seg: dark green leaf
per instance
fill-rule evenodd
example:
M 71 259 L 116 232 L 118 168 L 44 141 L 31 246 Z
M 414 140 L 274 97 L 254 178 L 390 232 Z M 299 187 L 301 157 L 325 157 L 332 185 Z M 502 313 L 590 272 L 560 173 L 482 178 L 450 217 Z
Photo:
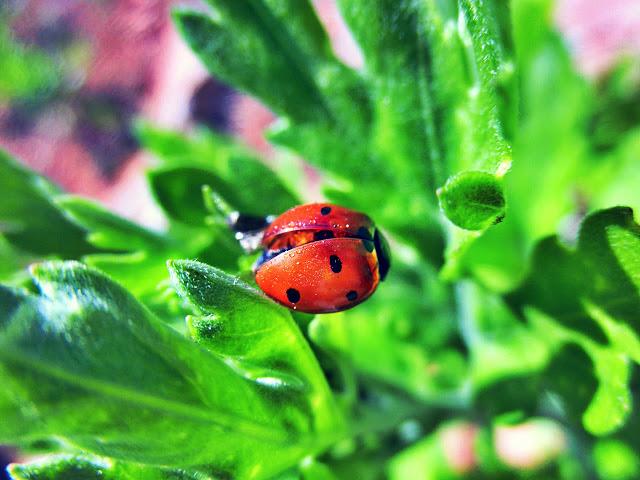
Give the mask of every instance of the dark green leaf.
M 209 213 L 204 204 L 202 190 L 205 185 L 209 186 L 224 198 L 229 198 L 231 194 L 226 190 L 227 185 L 211 172 L 203 169 L 184 167 L 161 169 L 152 170 L 149 174 L 149 182 L 153 193 L 157 201 L 163 209 L 171 218 L 187 224 L 198 226 L 204 225 Z
M 561 245 L 557 238 L 553 237 L 540 241 L 533 255 L 531 270 L 527 279 L 509 298 L 510 303 L 519 307 L 531 305 L 550 315 L 569 328 L 582 332 L 600 342 L 605 342 L 605 336 L 600 325 L 592 317 L 585 302 L 596 305 L 612 318 L 629 326 L 636 331 L 640 331 L 640 324 L 637 317 L 640 305 L 640 226 L 634 222 L 632 209 L 617 207 L 592 214 L 584 221 L 580 230 L 577 248 L 573 251 Z
M 175 248 L 166 236 L 146 229 L 130 221 L 117 216 L 92 201 L 72 196 L 61 196 L 56 199 L 56 205 L 64 212 L 65 216 L 87 232 L 87 238 L 91 244 L 105 251 L 84 256 L 83 261 L 108 273 L 136 294 L 142 294 L 155 291 L 159 282 L 167 278 L 165 262 Z M 141 269 L 145 272 L 144 277 L 139 276 Z M 185 247 L 185 251 L 190 249 Z
M 4 152 L 0 150 L 0 190 L 4 198 L 0 204 L 0 231 L 11 244 L 25 251 L 44 256 L 55 255 L 67 258 L 78 258 L 84 254 L 96 250 L 85 241 L 85 231 L 66 219 L 51 201 L 59 193 L 58 189 L 42 177 L 22 167 Z
M 264 25 L 260 22 L 261 18 L 254 10 L 254 5 L 262 2 L 232 2 L 224 1 L 219 3 L 231 17 L 231 21 L 235 28 L 234 33 L 217 23 L 212 17 L 193 11 L 178 11 L 174 13 L 174 19 L 182 35 L 191 47 L 199 56 L 210 71 L 223 80 L 262 99 L 272 108 L 279 113 L 287 115 L 299 121 L 324 121 L 331 117 L 328 107 L 313 80 L 307 66 L 302 62 L 294 41 L 288 40 L 284 44 L 270 32 L 274 31 L 270 25 Z M 260 10 L 268 17 L 264 20 L 269 24 L 274 21 L 271 13 L 262 7 Z M 280 55 L 274 55 L 273 51 L 279 51 Z M 279 89 L 274 89 L 273 85 L 278 85 Z
M 234 208 L 244 213 L 258 215 L 278 214 L 299 203 L 294 195 L 284 185 L 280 177 L 256 157 L 238 145 L 230 143 L 230 141 L 206 131 L 190 136 L 159 129 L 144 124 L 139 126 L 138 133 L 142 143 L 163 162 L 164 166 L 151 171 L 149 175 L 153 193 L 160 204 L 171 218 L 192 225 L 203 225 L 207 213 L 202 200 L 202 186 L 207 185 Z

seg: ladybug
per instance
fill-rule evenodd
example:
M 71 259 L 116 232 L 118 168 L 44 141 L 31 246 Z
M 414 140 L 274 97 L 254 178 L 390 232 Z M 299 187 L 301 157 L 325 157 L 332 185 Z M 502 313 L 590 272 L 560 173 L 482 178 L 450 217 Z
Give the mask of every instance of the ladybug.
M 263 252 L 254 266 L 255 281 L 265 294 L 279 303 L 294 310 L 310 313 L 329 313 L 348 309 L 364 301 L 374 292 L 380 281 L 385 279 L 390 266 L 390 256 L 387 242 L 367 215 L 336 205 L 324 203 L 315 203 L 295 207 L 274 218 L 263 219 L 238 215 L 230 221 L 236 232 L 236 238 L 246 245 L 253 243 L 259 238 Z

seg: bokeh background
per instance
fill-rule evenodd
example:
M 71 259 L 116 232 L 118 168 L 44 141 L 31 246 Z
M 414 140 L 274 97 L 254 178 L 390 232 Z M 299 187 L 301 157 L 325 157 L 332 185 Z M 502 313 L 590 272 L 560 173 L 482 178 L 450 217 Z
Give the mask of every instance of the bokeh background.
M 161 127 L 186 131 L 203 126 L 235 137 L 261 153 L 266 162 L 274 161 L 275 154 L 263 137 L 263 131 L 274 119 L 273 115 L 256 101 L 211 77 L 179 37 L 171 23 L 170 10 L 177 5 L 205 8 L 199 1 L 141 0 L 0 0 L 0 145 L 33 169 L 47 176 L 67 191 L 95 198 L 120 214 L 155 228 L 162 228 L 162 217 L 147 191 L 144 169 L 155 160 L 139 148 L 135 133 L 136 125 L 141 119 Z M 554 21 L 570 49 L 577 68 L 596 83 L 624 56 L 640 56 L 640 0 L 558 0 Z M 340 17 L 333 0 L 313 0 L 318 15 L 331 37 L 336 55 L 355 68 L 362 66 L 362 57 Z M 470 461 L 469 442 L 473 435 L 473 425 L 463 425 L 443 438 L 452 463 L 463 466 Z M 308 200 L 318 198 L 317 175 L 311 167 L 305 167 Z M 13 453 L 3 449 L 0 453 L 0 478 Z M 509 454 L 517 461 L 528 462 L 527 453 L 516 450 Z M 528 442 L 513 441 L 506 433 L 505 448 Z M 534 431 L 515 432 L 530 439 Z

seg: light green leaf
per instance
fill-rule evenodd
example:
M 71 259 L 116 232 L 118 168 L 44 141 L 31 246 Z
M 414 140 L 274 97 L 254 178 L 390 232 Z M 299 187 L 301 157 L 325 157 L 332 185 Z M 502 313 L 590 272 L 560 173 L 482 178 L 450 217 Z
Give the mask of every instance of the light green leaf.
M 413 445 L 401 451 L 390 460 L 388 467 L 388 472 L 390 480 L 404 480 L 410 478 L 420 478 L 426 480 L 450 480 L 461 478 L 447 462 L 447 458 L 443 449 L 444 447 L 441 437 L 443 432 L 447 427 L 454 426 L 457 422 L 450 422 L 443 425 L 437 430 Z
M 595 392 L 590 388 L 582 393 L 583 403 L 573 410 L 586 410 L 582 419 L 587 430 L 595 434 L 605 434 L 620 428 L 628 418 L 632 404 L 629 390 L 630 360 L 638 361 L 640 352 L 637 312 L 640 304 L 640 227 L 634 222 L 632 210 L 622 206 L 598 212 L 587 217 L 581 226 L 575 251 L 564 247 L 553 237 L 542 240 L 533 255 L 531 271 L 523 284 L 507 298 L 510 303 L 521 310 L 532 306 L 553 320 L 546 322 L 545 332 L 556 330 L 562 341 L 579 344 L 586 354 L 574 355 L 576 365 L 583 364 L 582 383 L 589 377 L 600 385 Z M 566 372 L 567 384 L 563 389 L 567 398 L 575 397 L 575 379 L 581 376 Z M 559 369 L 563 363 L 556 360 Z M 529 319 L 534 314 L 528 311 Z
M 448 179 L 446 184 L 438 192 L 441 207 L 448 219 L 458 227 L 468 230 L 482 230 L 495 223 L 501 221 L 505 214 L 505 199 L 501 183 L 494 175 L 484 172 L 465 171 Z
M 423 25 L 430 43 L 432 63 L 431 67 L 433 100 L 432 112 L 437 112 L 436 135 L 441 139 L 446 173 L 452 183 L 451 177 L 469 171 L 479 171 L 492 176 L 496 184 L 511 166 L 511 147 L 505 136 L 505 128 L 500 108 L 499 91 L 505 92 L 509 98 L 513 94 L 510 77 L 513 67 L 504 50 L 492 2 L 443 1 L 428 0 L 422 7 Z M 463 195 L 446 195 L 440 198 L 445 215 L 454 214 L 453 223 L 459 225 L 463 223 L 454 213 L 458 211 L 474 212 L 477 208 L 476 199 Z M 455 263 L 458 250 L 477 239 L 476 235 L 454 235 L 449 249 L 448 260 Z M 504 206 L 506 200 L 502 198 L 498 202 Z M 502 191 L 498 189 L 499 197 L 504 197 Z
M 513 141 L 513 165 L 504 179 L 504 189 L 508 205 L 508 211 L 504 222 L 490 229 L 466 248 L 451 250 L 450 257 L 455 267 L 449 274 L 452 278 L 468 272 L 493 290 L 504 291 L 514 288 L 522 279 L 526 268 L 528 251 L 540 237 L 557 233 L 562 227 L 572 236 L 576 218 L 585 210 L 586 193 L 601 190 L 604 183 L 601 160 L 589 154 L 585 131 L 594 96 L 593 89 L 575 70 L 569 54 L 552 23 L 554 2 L 547 0 L 517 0 L 511 3 L 511 11 L 515 49 L 514 75 L 518 83 L 519 95 L 518 105 L 512 97 L 510 107 L 517 115 Z M 629 203 L 619 197 L 623 204 Z M 600 203 L 602 207 L 612 206 Z
M 188 318 L 189 330 L 194 340 L 222 358 L 242 375 L 266 389 L 273 389 L 275 395 L 279 391 L 289 391 L 290 401 L 304 401 L 300 408 L 308 408 L 313 405 L 314 422 L 310 428 L 331 436 L 340 433 L 339 417 L 324 377 L 308 345 L 288 311 L 237 278 L 202 263 L 191 261 L 171 261 L 169 266 L 173 282 L 180 295 L 189 301 L 199 316 Z M 299 400 L 291 392 L 298 392 Z
M 0 79 L 0 100 L 5 101 L 21 97 L 26 98 L 36 95 L 50 94 L 60 83 L 60 73 L 58 68 L 45 53 L 19 44 L 13 37 L 7 24 L 9 20 L 4 18 L 0 18 L 0 71 L 4 72 Z
M 462 384 L 468 370 L 463 354 L 448 345 L 455 327 L 451 322 L 451 311 L 446 307 L 449 291 L 436 283 L 427 266 L 421 276 L 402 269 L 401 265 L 395 264 L 387 280 L 379 286 L 374 296 L 356 309 L 329 315 L 316 316 L 309 326 L 309 337 L 319 346 L 348 360 L 360 374 L 371 377 L 407 391 L 414 397 L 423 401 L 437 403 L 458 404 L 464 401 Z
M 612 480 L 630 480 L 637 477 L 640 470 L 640 460 L 636 451 L 628 445 L 621 441 L 613 439 L 602 439 L 595 444 L 593 450 L 594 463 L 597 471 L 601 478 Z
M 129 294 L 102 274 L 76 263 L 42 263 L 32 269 L 38 295 L 5 288 L 0 289 L 3 316 L 0 325 L 0 365 L 3 385 L 12 385 L 12 395 L 0 403 L 3 421 L 0 425 L 0 442 L 22 443 L 55 436 L 85 450 L 119 459 L 170 466 L 199 466 L 215 475 L 231 473 L 240 478 L 265 478 L 293 464 L 308 452 L 323 447 L 336 433 L 331 400 L 323 393 L 263 385 L 242 375 L 234 364 L 182 337 L 158 320 Z M 310 386 L 319 380 L 304 378 Z
M 105 458 L 82 456 L 52 456 L 38 461 L 21 464 L 13 464 L 7 469 L 13 480 L 210 480 L 214 478 L 201 473 L 145 466 L 120 462 Z

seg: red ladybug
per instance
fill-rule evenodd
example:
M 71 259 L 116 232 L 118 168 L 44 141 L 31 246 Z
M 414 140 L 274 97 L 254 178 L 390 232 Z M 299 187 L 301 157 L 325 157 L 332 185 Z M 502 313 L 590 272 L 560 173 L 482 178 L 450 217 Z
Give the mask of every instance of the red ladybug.
M 264 250 L 254 269 L 256 282 L 264 293 L 279 303 L 295 310 L 311 313 L 329 313 L 348 309 L 367 299 L 375 290 L 380 280 L 384 280 L 390 266 L 390 257 L 386 240 L 367 215 L 340 206 L 324 203 L 296 206 L 273 220 L 263 231 L 261 243 Z

